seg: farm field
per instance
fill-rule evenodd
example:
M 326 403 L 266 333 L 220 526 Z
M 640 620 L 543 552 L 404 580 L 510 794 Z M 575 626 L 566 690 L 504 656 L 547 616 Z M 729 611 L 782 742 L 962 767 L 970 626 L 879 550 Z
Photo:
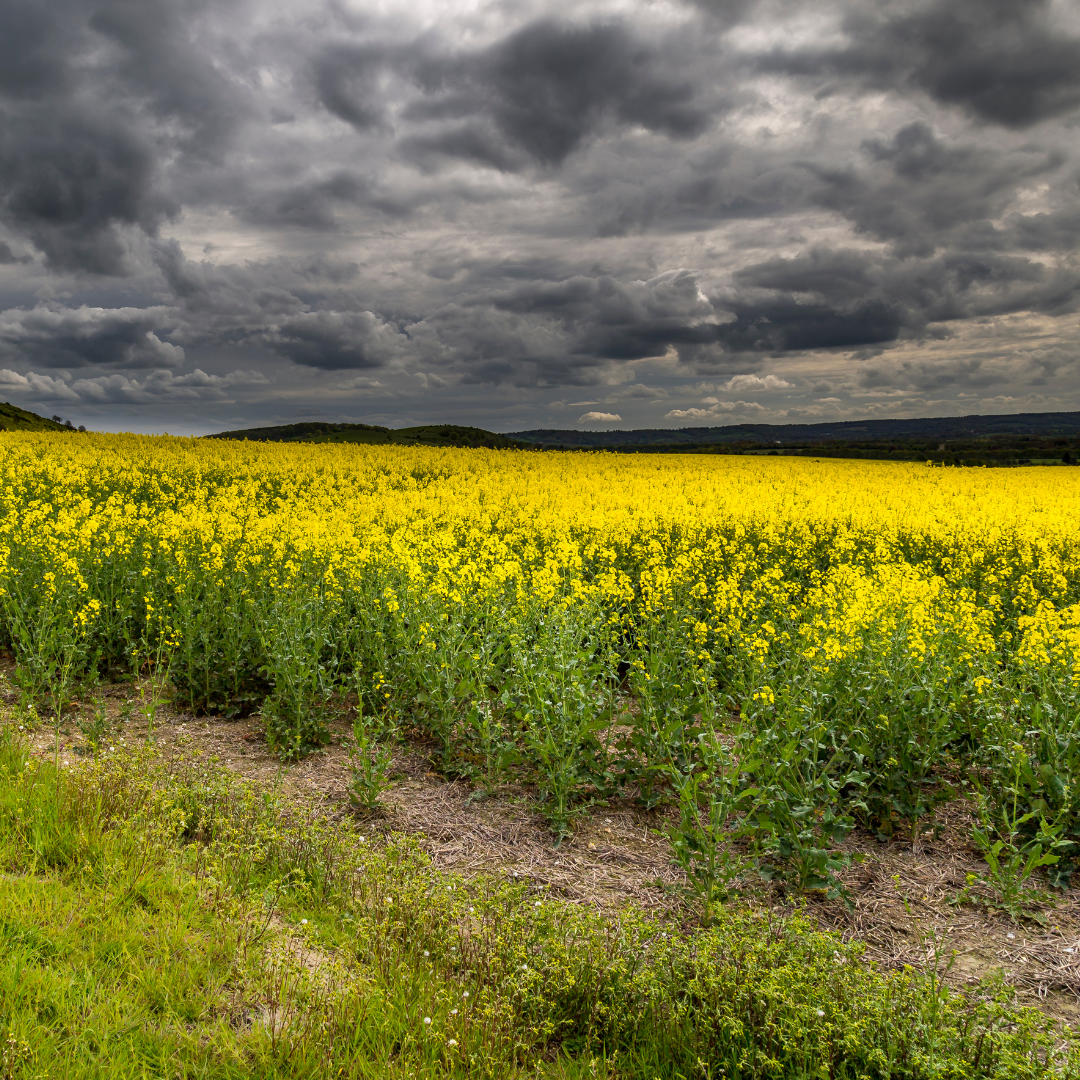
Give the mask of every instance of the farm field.
M 663 833 L 662 869 L 687 934 L 754 936 L 739 920 L 747 895 L 857 911 L 861 858 L 874 850 L 917 852 L 947 837 L 969 854 L 952 905 L 1028 937 L 1064 920 L 1080 852 L 1080 478 L 1075 470 L 983 470 L 783 458 L 605 456 L 342 445 L 249 444 L 147 437 L 7 433 L 0 439 L 0 636 L 10 655 L 11 724 L 28 730 L 14 746 L 53 747 L 41 764 L 59 790 L 85 769 L 90 787 L 123 770 L 116 702 L 141 736 L 177 749 L 219 731 L 245 731 L 255 753 L 296 774 L 333 758 L 342 799 L 360 830 L 408 811 L 395 793 L 402 762 L 459 792 L 462 811 L 512 803 L 552 853 L 602 842 L 603 820 L 643 825 L 643 842 Z M 229 799 L 190 803 L 179 833 L 198 840 L 200 813 L 215 821 Z M 63 769 L 61 737 L 82 749 L 84 765 Z M 802 1075 L 745 1065 L 703 1075 Z M 164 765 L 145 765 L 163 787 L 180 782 Z M 849 1075 L 940 1075 L 930 1068 L 859 1073 Z

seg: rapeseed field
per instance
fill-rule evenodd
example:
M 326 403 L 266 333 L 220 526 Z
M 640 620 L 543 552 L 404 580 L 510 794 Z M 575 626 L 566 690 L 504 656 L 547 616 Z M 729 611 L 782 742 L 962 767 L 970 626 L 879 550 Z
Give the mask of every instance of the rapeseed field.
M 260 711 L 271 743 L 284 757 L 300 757 L 327 741 L 329 719 L 346 708 L 356 719 L 356 798 L 372 803 L 382 782 L 380 742 L 406 728 L 430 740 L 440 767 L 489 791 L 511 777 L 532 784 L 557 841 L 583 806 L 618 793 L 681 807 L 675 850 L 699 892 L 705 917 L 747 865 L 801 889 L 837 890 L 841 840 L 857 825 L 884 835 L 919 835 L 941 803 L 964 791 L 980 808 L 978 839 L 1026 881 L 1037 870 L 1066 885 L 1080 854 L 1080 469 L 991 470 L 761 457 L 643 456 L 351 446 L 244 444 L 137 436 L 8 434 L 0 442 L 0 635 L 14 654 L 22 693 L 58 715 L 88 680 L 140 671 L 185 708 L 229 717 Z

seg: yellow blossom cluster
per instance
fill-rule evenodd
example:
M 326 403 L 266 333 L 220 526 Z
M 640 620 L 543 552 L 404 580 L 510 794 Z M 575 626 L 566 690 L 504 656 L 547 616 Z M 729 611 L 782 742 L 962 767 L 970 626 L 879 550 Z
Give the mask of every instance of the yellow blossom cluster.
M 400 589 L 416 589 L 452 607 L 499 593 L 521 606 L 574 605 L 591 598 L 619 616 L 648 620 L 674 608 L 693 610 L 696 641 L 742 648 L 760 657 L 789 652 L 825 666 L 861 647 L 866 635 L 902 635 L 912 656 L 925 653 L 943 633 L 962 640 L 973 657 L 1012 644 L 1025 659 L 1075 666 L 1076 604 L 1080 471 L 940 469 L 885 463 L 728 456 L 632 456 L 268 444 L 108 435 L 82 438 L 9 434 L 0 437 L 0 589 L 44 601 L 63 594 L 82 623 L 116 617 L 137 591 L 143 616 L 167 614 L 185 594 L 197 589 L 200 603 L 232 603 L 265 587 L 318 587 L 327 594 L 394 569 L 378 591 L 387 612 L 398 610 Z

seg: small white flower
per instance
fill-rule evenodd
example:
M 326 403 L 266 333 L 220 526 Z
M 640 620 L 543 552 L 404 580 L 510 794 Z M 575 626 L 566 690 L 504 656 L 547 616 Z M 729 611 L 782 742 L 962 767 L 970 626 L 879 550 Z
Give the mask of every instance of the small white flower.
M 450 1015 L 457 1015 L 459 1009 L 455 1008 L 453 1010 L 452 1008 Z
M 430 1017 L 425 1017 L 423 1020 L 424 1025 L 430 1025 L 432 1021 Z
M 471 913 L 474 913 L 475 910 L 474 907 L 470 906 L 468 910 L 470 914 Z
M 542 906 L 542 902 L 540 901 L 536 901 L 534 905 L 536 907 L 540 907 Z
M 1015 934 L 1014 934 L 1010 932 L 1010 933 L 1007 934 L 1007 938 L 1010 939 L 1015 939 Z
M 468 992 L 467 990 L 463 992 L 463 998 L 468 998 L 469 996 L 469 990 Z
M 450 1038 L 447 1043 L 448 1046 L 453 1047 L 458 1045 L 456 1039 Z
M 429 951 L 424 949 L 423 954 L 424 957 L 429 957 L 430 955 Z
M 819 1017 L 824 1017 L 825 1014 L 823 1010 L 819 1009 L 817 1010 L 816 1010 L 818 1018 Z
M 301 925 L 307 925 L 309 921 L 305 918 L 304 918 L 300 920 Z

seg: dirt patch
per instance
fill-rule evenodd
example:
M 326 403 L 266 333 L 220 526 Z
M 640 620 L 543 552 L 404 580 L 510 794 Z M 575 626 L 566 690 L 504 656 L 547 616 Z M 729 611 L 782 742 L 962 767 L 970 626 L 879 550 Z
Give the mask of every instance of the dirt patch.
M 944 811 L 951 823 L 939 840 L 914 846 L 900 842 L 878 844 L 870 837 L 855 838 L 867 860 L 847 877 L 854 905 L 850 909 L 838 902 L 812 904 L 811 909 L 822 924 L 839 931 L 845 938 L 865 941 L 870 956 L 887 967 L 939 968 L 950 982 L 970 984 L 997 972 L 1026 998 L 1071 1021 L 1080 1020 L 1080 905 L 1074 889 L 1064 894 L 1043 893 L 1040 914 L 1046 925 L 1029 920 L 1013 921 L 1006 912 L 956 901 L 970 874 L 986 873 L 985 863 L 969 846 L 962 826 L 969 816 L 964 804 L 955 804 Z
M 267 748 L 258 717 L 240 721 L 199 718 L 163 707 L 153 730 L 154 743 L 165 756 L 195 751 L 253 781 L 279 787 L 287 797 L 323 807 L 330 816 L 376 838 L 397 831 L 415 836 L 436 867 L 464 874 L 502 873 L 545 886 L 573 901 L 609 910 L 631 902 L 660 915 L 689 923 L 692 919 L 679 894 L 686 880 L 674 864 L 665 834 L 666 812 L 642 810 L 627 799 L 591 809 L 577 820 L 573 836 L 556 846 L 526 787 L 506 786 L 491 798 L 480 798 L 467 782 L 444 778 L 432 769 L 430 751 L 420 744 L 395 749 L 390 787 L 379 810 L 366 814 L 355 811 L 348 800 L 349 760 L 341 739 L 349 733 L 344 724 L 332 728 L 332 744 L 298 763 L 283 764 Z M 1042 894 L 1045 925 L 1029 921 L 1015 922 L 1002 912 L 956 901 L 970 874 L 985 874 L 985 865 L 970 844 L 971 814 L 962 801 L 939 812 L 940 832 L 916 844 L 899 840 L 880 842 L 868 834 L 853 833 L 846 846 L 864 855 L 864 861 L 844 874 L 853 905 L 814 898 L 793 898 L 752 885 L 751 901 L 785 911 L 799 904 L 823 926 L 865 944 L 868 958 L 887 968 L 937 968 L 951 985 L 970 985 L 995 972 L 1016 990 L 1020 999 L 1072 1024 L 1080 1024 L 1080 896 L 1075 889 L 1063 894 Z M 127 705 L 130 687 L 109 687 L 102 700 L 110 721 L 109 745 L 121 747 L 143 742 L 148 734 L 144 718 Z M 60 725 L 59 762 L 69 766 L 87 752 L 75 713 Z M 56 746 L 52 724 L 24 731 L 35 754 L 52 759 Z

